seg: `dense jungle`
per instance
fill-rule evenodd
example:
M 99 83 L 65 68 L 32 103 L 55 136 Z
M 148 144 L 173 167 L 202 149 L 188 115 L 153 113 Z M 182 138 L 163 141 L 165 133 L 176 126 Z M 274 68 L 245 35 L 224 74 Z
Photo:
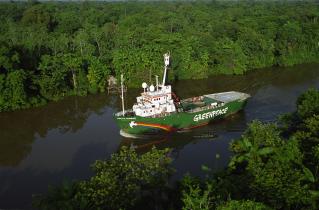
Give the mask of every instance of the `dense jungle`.
M 243 74 L 260 68 L 274 66 L 290 66 L 295 64 L 315 62 L 319 61 L 319 8 L 316 2 L 306 2 L 274 1 L 270 2 L 248 1 L 211 1 L 189 2 L 180 1 L 168 2 L 157 1 L 153 2 L 47 2 L 27 1 L 29 2 L 1 2 L 0 8 L 0 111 L 8 111 L 38 106 L 72 95 L 84 95 L 106 91 L 108 75 L 119 77 L 123 73 L 128 86 L 135 87 L 142 81 L 154 81 L 154 75 L 162 75 L 162 54 L 170 51 L 172 58 L 169 75 L 170 82 L 185 79 L 198 79 L 220 74 Z

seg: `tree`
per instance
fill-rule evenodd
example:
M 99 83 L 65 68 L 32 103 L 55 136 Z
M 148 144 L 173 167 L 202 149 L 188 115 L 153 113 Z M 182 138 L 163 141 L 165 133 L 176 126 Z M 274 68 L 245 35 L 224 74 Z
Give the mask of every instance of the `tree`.
M 67 71 L 69 73 L 72 75 L 72 79 L 73 91 L 75 94 L 84 94 L 85 96 L 87 89 L 87 82 L 85 77 L 84 76 L 84 69 L 82 68 L 82 64 L 83 62 L 82 57 L 79 57 L 73 54 L 64 54 L 62 58 L 63 64 Z
M 241 27 L 239 34 L 239 43 L 244 52 L 246 56 L 248 61 L 247 64 L 247 69 L 252 69 L 261 68 L 273 65 L 275 61 L 275 58 L 273 53 L 274 49 L 274 43 L 272 37 L 269 38 L 264 36 L 260 34 L 256 31 L 250 28 Z
M 109 209 L 116 209 L 129 207 L 134 205 L 138 200 L 142 198 L 144 193 L 156 193 L 156 191 L 163 189 L 167 183 L 168 177 L 173 170 L 168 166 L 172 159 L 166 157 L 167 150 L 160 151 L 160 150 L 153 149 L 149 152 L 144 154 L 139 157 L 132 149 L 123 148 L 118 154 L 113 154 L 110 161 L 97 161 L 94 165 L 94 170 L 96 174 L 87 182 L 83 182 L 81 185 L 81 191 L 78 196 L 82 199 L 88 200 L 91 204 L 97 207 L 106 207 Z
M 319 113 L 319 91 L 315 89 L 311 89 L 309 90 L 300 96 L 298 97 L 297 104 L 297 112 L 298 116 L 302 119 L 306 119 L 315 115 Z
M 39 66 L 40 76 L 37 81 L 38 84 L 40 88 L 40 92 L 43 97 L 50 100 L 57 100 L 62 97 L 69 94 L 70 88 L 68 74 L 69 71 L 65 66 L 63 62 L 63 56 L 62 54 L 58 54 L 58 56 L 52 56 L 46 55 L 42 56 L 40 65 Z
M 193 177 L 187 175 L 183 178 L 182 183 L 182 192 L 183 210 L 207 210 L 212 209 L 217 205 L 214 203 L 215 199 L 213 195 L 212 196 L 213 191 L 213 187 L 212 184 L 207 182 L 203 184 L 198 180 L 197 180 Z
M 50 35 L 49 39 L 47 43 L 47 46 L 51 51 L 52 52 L 51 55 L 56 56 L 61 53 L 64 53 L 69 51 L 68 47 L 69 43 L 69 39 L 68 39 L 66 34 L 62 33 L 50 33 Z
M 25 91 L 25 87 L 26 73 L 22 70 L 12 70 L 5 74 L 0 74 L 0 111 L 3 111 L 14 110 L 22 108 L 28 105 L 27 96 L 26 92 Z
M 83 29 L 79 29 L 75 34 L 74 40 L 73 40 L 75 47 L 75 52 L 81 56 L 82 57 L 91 56 L 94 54 L 95 48 L 90 42 L 90 38 L 88 33 Z
M 35 4 L 24 11 L 21 21 L 23 24 L 28 25 L 41 25 L 47 28 L 49 28 L 51 23 L 53 21 L 51 16 L 47 10 L 48 7 L 42 4 Z
M 211 59 L 213 62 L 212 70 L 212 74 L 243 74 L 247 69 L 246 64 L 247 66 L 247 58 L 243 51 L 241 47 L 238 43 L 226 38 L 219 40 L 215 42 L 213 47 L 214 51 L 214 52 L 211 57 Z
M 248 200 L 241 200 L 239 201 L 235 200 L 232 200 L 228 201 L 224 204 L 217 207 L 217 210 L 270 210 L 273 208 L 268 207 L 262 203 L 252 201 Z
M 318 187 L 319 180 L 318 173 L 319 168 L 318 153 L 319 131 L 319 110 L 318 106 L 319 100 L 319 91 L 315 89 L 310 89 L 298 97 L 297 102 L 297 110 L 293 113 L 283 116 L 281 120 L 285 134 L 291 138 L 295 138 L 298 142 L 300 146 L 300 149 L 304 155 L 303 156 L 303 162 L 306 167 L 310 169 L 312 174 L 314 174 L 313 183 L 312 187 L 315 189 L 312 193 L 314 197 L 319 196 L 317 185 Z
M 95 57 L 90 57 L 88 61 L 89 62 L 88 71 L 87 77 L 89 85 L 89 90 L 94 93 L 98 91 L 103 92 L 105 91 L 106 83 L 107 76 L 108 76 L 110 72 L 109 68 L 98 59 Z
M 57 13 L 57 18 L 56 16 L 57 21 L 57 25 L 55 29 L 56 32 L 62 33 L 66 34 L 70 36 L 71 35 L 78 30 L 81 26 L 81 22 L 79 18 L 79 15 L 76 10 L 78 10 L 75 8 L 68 8 L 64 10 L 63 10 L 59 13 Z
M 299 51 L 301 50 L 300 47 L 302 44 L 302 30 L 299 22 L 294 21 L 292 22 L 289 21 L 281 27 L 280 28 L 277 34 L 276 45 L 276 49 L 279 56 L 278 57 L 278 62 L 280 65 L 289 66 L 299 63 L 301 59 L 297 58 L 300 56 Z
M 6 71 L 7 71 L 17 66 L 19 62 L 19 54 L 15 51 L 10 51 L 10 48 L 4 45 L 3 44 L 0 48 L 0 73 Z
M 300 206 L 311 206 L 313 199 L 310 186 L 315 180 L 312 173 L 303 163 L 303 156 L 297 140 L 293 138 L 287 141 L 282 139 L 278 130 L 274 125 L 261 123 L 257 121 L 249 125 L 248 129 L 242 137 L 242 138 L 232 144 L 232 149 L 236 155 L 231 159 L 230 167 L 242 167 L 247 175 L 252 176 L 251 183 L 247 184 L 250 188 L 254 199 L 267 203 L 275 208 L 290 208 Z
M 69 185 L 64 186 L 55 190 L 51 190 L 52 194 L 45 196 L 39 197 L 33 202 L 37 207 L 43 209 L 57 209 L 61 208 L 76 209 L 124 209 L 132 207 L 138 203 L 142 199 L 147 199 L 150 201 L 160 195 L 163 190 L 167 187 L 168 179 L 172 172 L 170 164 L 171 160 L 168 156 L 168 150 L 158 150 L 154 148 L 150 151 L 139 156 L 133 149 L 122 147 L 120 151 L 112 155 L 110 159 L 105 161 L 99 160 L 94 163 L 93 168 L 95 175 L 88 180 Z

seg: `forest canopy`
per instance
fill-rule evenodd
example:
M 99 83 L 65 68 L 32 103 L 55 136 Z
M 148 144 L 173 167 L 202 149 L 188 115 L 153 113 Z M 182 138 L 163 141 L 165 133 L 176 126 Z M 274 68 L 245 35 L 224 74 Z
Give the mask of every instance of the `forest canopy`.
M 40 3 L 35 1 L 0 3 L 0 111 L 8 111 L 42 105 L 49 101 L 55 101 L 70 95 L 83 95 L 105 91 L 107 78 L 110 74 L 118 77 L 123 73 L 129 86 L 138 86 L 142 80 L 147 81 L 155 75 L 162 75 L 162 54 L 168 51 L 172 54 L 172 62 L 169 73 L 169 79 L 197 79 L 219 74 L 242 74 L 250 70 L 277 65 L 286 66 L 309 62 L 319 62 L 319 5 L 311 2 L 250 2 L 246 1 L 226 2 L 112 2 L 83 2 L 79 3 L 55 2 Z

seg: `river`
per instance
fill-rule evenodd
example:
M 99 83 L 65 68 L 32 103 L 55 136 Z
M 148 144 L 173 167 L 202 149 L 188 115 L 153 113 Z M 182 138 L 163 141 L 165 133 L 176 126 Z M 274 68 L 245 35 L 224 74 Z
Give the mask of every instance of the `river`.
M 93 174 L 89 167 L 95 160 L 108 158 L 123 145 L 134 145 L 138 152 L 145 152 L 155 145 L 159 148 L 171 147 L 174 159 L 173 164 L 177 171 L 171 180 L 178 179 L 188 172 L 193 175 L 204 176 L 200 166 L 204 164 L 217 171 L 226 166 L 231 155 L 228 149 L 231 141 L 239 137 L 252 119 L 258 119 L 264 122 L 270 122 L 275 121 L 278 115 L 295 110 L 295 102 L 298 96 L 310 87 L 319 88 L 319 64 L 305 64 L 287 68 L 276 67 L 254 71 L 241 76 L 216 76 L 201 80 L 187 80 L 179 81 L 173 84 L 176 93 L 183 98 L 217 92 L 235 90 L 249 93 L 252 97 L 248 101 L 245 110 L 228 118 L 194 130 L 186 133 L 175 133 L 164 138 L 154 139 L 128 139 L 119 135 L 119 129 L 112 118 L 112 114 L 120 109 L 120 101 L 117 95 L 100 94 L 83 97 L 70 97 L 58 102 L 53 102 L 43 107 L 13 112 L 0 113 L 0 209 L 31 209 L 32 194 L 45 193 L 50 185 L 60 185 L 64 180 L 84 179 Z M 131 89 L 126 96 L 126 107 L 131 107 L 136 97 L 142 89 Z M 217 134 L 216 138 L 209 137 L 212 132 Z

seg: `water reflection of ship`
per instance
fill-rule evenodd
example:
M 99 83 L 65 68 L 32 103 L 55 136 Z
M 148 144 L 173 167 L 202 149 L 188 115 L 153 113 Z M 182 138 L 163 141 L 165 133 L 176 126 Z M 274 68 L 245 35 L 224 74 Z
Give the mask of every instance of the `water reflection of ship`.
M 217 135 L 214 131 L 207 131 L 205 132 L 195 132 L 175 133 L 167 135 L 157 136 L 159 135 L 147 135 L 149 136 L 143 135 L 144 136 L 139 135 L 131 136 L 128 138 L 123 138 L 119 147 L 126 146 L 135 149 L 139 153 L 144 153 L 150 150 L 154 147 L 158 149 L 162 149 L 169 148 L 173 149 L 171 153 L 177 153 L 173 156 L 177 155 L 178 151 L 182 149 L 187 145 L 191 143 L 195 144 L 199 141 L 206 140 L 211 140 L 216 139 Z
M 213 139 L 217 137 L 217 134 L 214 132 L 211 131 L 197 135 L 194 135 L 193 138 L 202 139 Z

